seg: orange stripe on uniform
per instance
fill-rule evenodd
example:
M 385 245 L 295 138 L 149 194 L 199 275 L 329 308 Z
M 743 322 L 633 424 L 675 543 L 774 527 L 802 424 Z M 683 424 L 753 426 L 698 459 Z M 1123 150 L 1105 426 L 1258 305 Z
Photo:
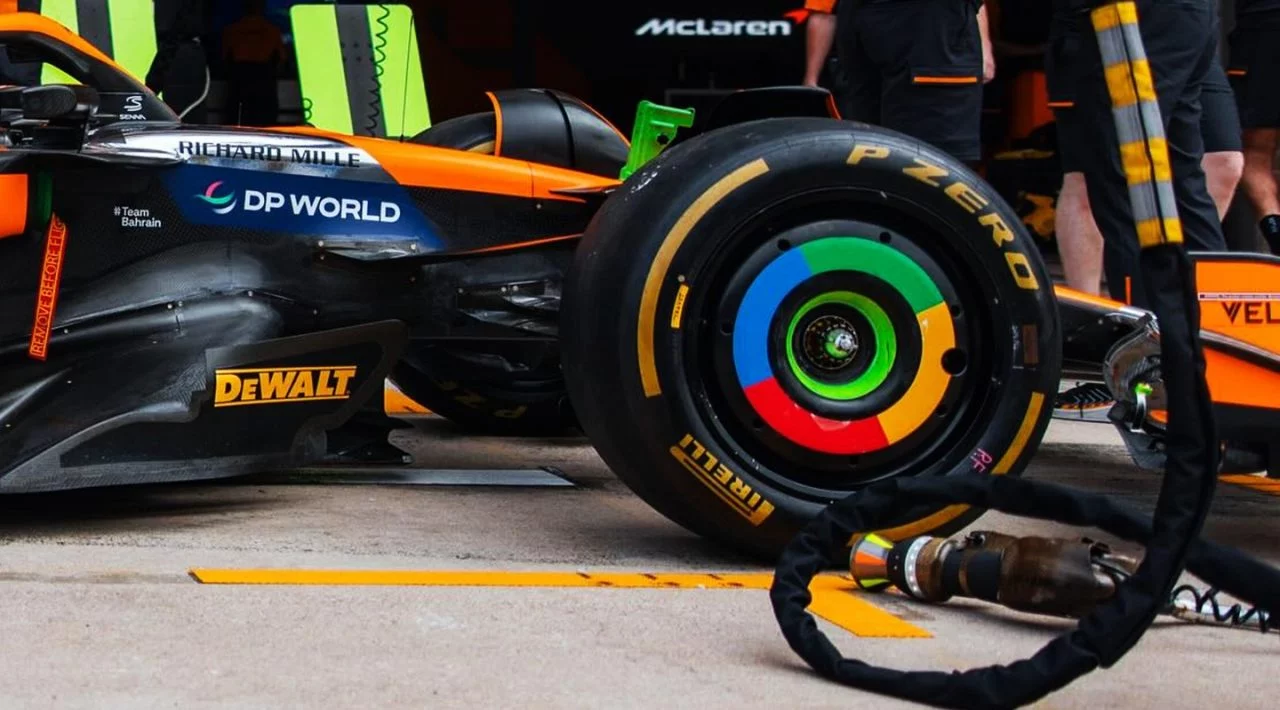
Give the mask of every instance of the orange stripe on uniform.
M 973 84 L 978 83 L 978 77 L 912 77 L 911 82 L 922 84 Z

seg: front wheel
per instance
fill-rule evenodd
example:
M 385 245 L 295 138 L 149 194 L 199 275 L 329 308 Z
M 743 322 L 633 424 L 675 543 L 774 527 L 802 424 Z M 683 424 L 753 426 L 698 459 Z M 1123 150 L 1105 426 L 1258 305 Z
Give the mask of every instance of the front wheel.
M 566 288 L 561 330 L 570 397 L 592 442 L 621 479 L 659 511 L 695 532 L 770 559 L 824 506 L 890 476 L 1019 475 L 1047 426 L 1060 368 L 1059 326 L 1050 281 L 1033 242 L 1010 207 L 972 172 L 941 152 L 890 131 L 827 119 L 773 119 L 728 127 L 672 148 L 629 179 L 597 214 L 580 246 Z M 893 539 L 956 531 L 982 513 L 961 507 L 930 509 L 917 506 L 882 533 Z

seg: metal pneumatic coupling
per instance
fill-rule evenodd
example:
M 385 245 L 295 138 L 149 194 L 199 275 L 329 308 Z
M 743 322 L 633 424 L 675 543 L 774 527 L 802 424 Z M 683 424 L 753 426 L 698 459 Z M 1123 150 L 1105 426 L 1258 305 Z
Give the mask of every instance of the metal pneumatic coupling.
M 849 569 L 857 586 L 874 592 L 891 586 L 916 599 L 937 604 L 955 597 L 977 598 L 1024 612 L 1078 618 L 1088 615 L 1095 607 L 1113 597 L 1118 587 L 1137 570 L 1139 561 L 1115 554 L 1108 545 L 1085 538 L 1075 540 L 1043 537 L 1018 537 L 982 530 L 958 540 L 923 536 L 892 543 L 871 532 L 853 537 Z

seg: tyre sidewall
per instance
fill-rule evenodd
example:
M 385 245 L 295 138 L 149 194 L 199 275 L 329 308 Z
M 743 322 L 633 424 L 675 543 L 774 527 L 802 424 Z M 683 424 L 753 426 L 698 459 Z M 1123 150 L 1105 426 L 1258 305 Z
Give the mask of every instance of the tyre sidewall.
M 998 340 L 1001 381 L 991 421 L 968 451 L 956 452 L 942 473 L 1019 473 L 1043 432 L 1051 409 L 1043 401 L 1057 387 L 1057 328 L 1051 281 L 1013 210 L 970 170 L 935 150 L 887 131 L 824 119 L 780 119 L 742 125 L 672 148 L 630 179 L 597 216 L 579 253 L 577 293 L 615 294 L 600 304 L 609 315 L 572 311 L 593 322 L 595 357 L 581 360 L 581 367 L 601 367 L 612 358 L 614 371 L 600 382 L 570 387 L 587 429 L 608 463 L 648 502 L 685 526 L 751 551 L 773 553 L 788 541 L 801 526 L 832 501 L 798 497 L 754 473 L 752 461 L 729 446 L 686 378 L 686 331 L 683 310 L 712 276 L 704 271 L 710 256 L 746 221 L 769 205 L 826 185 L 882 192 L 888 202 L 903 199 L 952 229 L 948 236 L 968 251 L 996 311 L 1008 313 L 1011 329 Z M 951 530 L 965 524 L 980 512 L 949 508 L 945 511 L 911 510 L 891 532 L 891 538 Z M 641 321 L 652 325 L 653 370 L 661 393 L 647 392 L 641 376 Z M 646 310 L 643 295 L 655 260 L 671 259 L 657 285 L 656 307 Z M 626 410 L 625 416 L 592 416 L 595 399 Z M 616 432 L 605 420 L 633 421 L 631 432 Z M 592 268 L 630 260 L 630 269 Z M 569 371 L 572 384 L 578 364 L 572 356 Z M 706 211 L 690 223 L 700 204 Z M 686 228 L 682 243 L 672 236 Z M 1009 263 L 1019 264 L 1017 280 Z M 614 391 L 602 398 L 602 386 Z

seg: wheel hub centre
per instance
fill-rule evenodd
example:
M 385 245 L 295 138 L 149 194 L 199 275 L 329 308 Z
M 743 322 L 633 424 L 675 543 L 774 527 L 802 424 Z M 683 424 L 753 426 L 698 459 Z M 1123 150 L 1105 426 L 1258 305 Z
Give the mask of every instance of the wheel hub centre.
M 852 362 L 859 350 L 859 341 L 857 333 L 852 323 L 845 319 L 837 316 L 824 316 L 815 320 L 806 328 L 804 336 L 804 355 L 816 366 L 825 370 L 839 370 Z

